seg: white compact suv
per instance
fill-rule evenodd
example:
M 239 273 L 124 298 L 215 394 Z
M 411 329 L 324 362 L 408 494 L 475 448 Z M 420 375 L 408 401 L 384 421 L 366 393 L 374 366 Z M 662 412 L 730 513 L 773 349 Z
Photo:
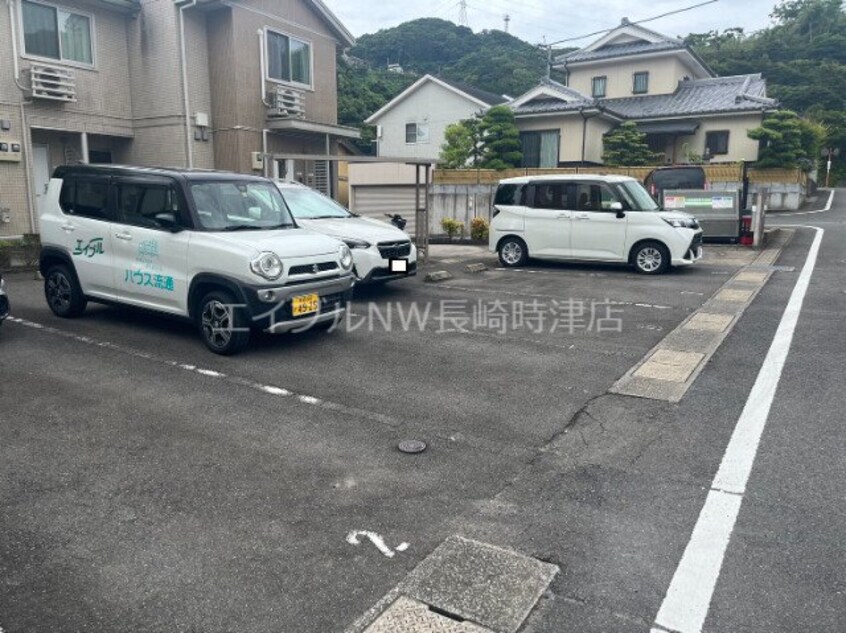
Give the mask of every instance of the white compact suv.
M 298 227 L 272 181 L 260 177 L 211 171 L 82 165 L 57 167 L 50 182 L 40 220 L 42 249 L 39 268 L 45 279 L 45 296 L 50 309 L 60 317 L 76 317 L 84 311 L 88 300 L 124 304 L 193 319 L 208 349 L 218 354 L 234 354 L 246 347 L 252 329 L 283 332 L 333 324 L 342 315 L 351 296 L 354 282 L 352 253 L 343 242 Z
M 388 223 L 355 215 L 331 199 L 299 183 L 276 182 L 295 220 L 302 227 L 340 239 L 352 250 L 357 284 L 384 282 L 416 275 L 417 269 L 417 252 L 408 235 L 396 227 Z
M 631 177 L 575 175 L 571 176 L 542 176 L 507 179 L 500 182 L 495 196 L 489 243 L 490 251 L 498 253 L 501 264 L 506 267 L 523 266 L 529 258 L 630 263 L 639 273 L 658 274 L 668 271 L 671 266 L 691 265 L 702 256 L 702 230 L 694 217 L 686 213 L 662 211 L 640 182 Z

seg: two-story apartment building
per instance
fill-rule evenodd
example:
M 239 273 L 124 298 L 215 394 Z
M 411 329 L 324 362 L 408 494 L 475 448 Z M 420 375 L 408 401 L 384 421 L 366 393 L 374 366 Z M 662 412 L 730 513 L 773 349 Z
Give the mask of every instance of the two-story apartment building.
M 765 112 L 777 109 L 777 102 L 767 97 L 765 80 L 759 74 L 719 77 L 681 40 L 663 35 L 624 20 L 620 26 L 584 48 L 558 57 L 554 65 L 567 76 L 566 85 L 547 79 L 510 103 L 521 131 L 525 167 L 551 167 L 570 164 L 598 164 L 602 162 L 603 136 L 624 121 L 634 121 L 647 138 L 650 147 L 668 163 L 682 163 L 706 157 L 714 162 L 755 161 L 758 155 L 758 142 L 748 138 L 747 131 L 760 125 Z
M 359 131 L 337 125 L 336 51 L 354 42 L 350 34 L 321 0 L 8 0 L 0 16 L 0 106 L 0 237 L 37 232 L 38 207 L 53 168 L 65 163 L 96 162 L 225 169 L 243 172 L 265 169 L 261 155 L 320 156 L 336 153 L 340 139 L 356 137 Z M 328 160 L 291 159 L 267 162 L 266 171 L 330 191 L 334 177 Z

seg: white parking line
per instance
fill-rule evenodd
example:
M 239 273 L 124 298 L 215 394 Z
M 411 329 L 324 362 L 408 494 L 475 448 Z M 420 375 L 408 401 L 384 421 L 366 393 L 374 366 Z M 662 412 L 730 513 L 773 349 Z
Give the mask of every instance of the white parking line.
M 395 427 L 401 423 L 386 415 L 360 409 L 328 401 L 306 394 L 298 394 L 286 389 L 276 386 L 259 383 L 248 379 L 228 375 L 221 372 L 175 361 L 152 354 L 143 352 L 124 346 L 106 341 L 100 341 L 87 336 L 78 335 L 24 319 L 10 316 L 8 321 L 28 328 L 55 335 L 89 345 L 107 349 L 131 356 L 166 365 L 174 368 L 214 379 L 222 379 L 234 384 L 256 390 L 272 396 L 294 399 L 303 404 L 320 407 L 369 419 Z
M 690 539 L 656 618 L 652 633 L 700 633 L 705 622 L 728 544 L 737 519 L 760 442 L 790 348 L 804 300 L 817 261 L 824 230 L 809 226 L 817 232 L 798 280 L 790 298 L 768 352 L 736 426 Z

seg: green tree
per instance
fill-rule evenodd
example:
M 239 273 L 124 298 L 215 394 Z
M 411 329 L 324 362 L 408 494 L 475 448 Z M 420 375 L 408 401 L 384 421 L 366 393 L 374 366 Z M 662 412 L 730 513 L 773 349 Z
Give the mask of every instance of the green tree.
M 482 142 L 482 153 L 480 166 L 483 168 L 501 170 L 520 166 L 522 159 L 521 142 L 513 111 L 508 107 L 503 105 L 490 108 L 483 116 L 480 123 Z
M 481 153 L 481 131 L 479 118 L 471 118 L 447 126 L 445 133 L 445 142 L 442 146 L 439 160 L 442 167 L 448 169 L 458 169 L 466 167 L 474 167 L 479 164 Z
M 646 135 L 638 130 L 634 122 L 629 121 L 622 124 L 604 135 L 602 161 L 609 166 L 641 166 L 654 164 L 659 161 L 659 155 L 649 149 L 646 139 Z
M 803 167 L 808 170 L 815 166 L 825 131 L 821 124 L 801 119 L 795 112 L 782 110 L 766 115 L 760 127 L 748 131 L 749 138 L 760 141 L 761 146 L 758 163 L 760 167 L 785 168 Z

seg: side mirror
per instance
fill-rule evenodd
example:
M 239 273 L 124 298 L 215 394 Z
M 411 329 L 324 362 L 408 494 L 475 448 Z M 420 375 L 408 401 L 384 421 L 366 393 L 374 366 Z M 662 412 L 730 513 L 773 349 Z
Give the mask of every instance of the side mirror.
M 173 233 L 177 233 L 183 231 L 184 227 L 179 223 L 173 214 L 165 213 L 155 215 L 156 223 L 162 228 Z

